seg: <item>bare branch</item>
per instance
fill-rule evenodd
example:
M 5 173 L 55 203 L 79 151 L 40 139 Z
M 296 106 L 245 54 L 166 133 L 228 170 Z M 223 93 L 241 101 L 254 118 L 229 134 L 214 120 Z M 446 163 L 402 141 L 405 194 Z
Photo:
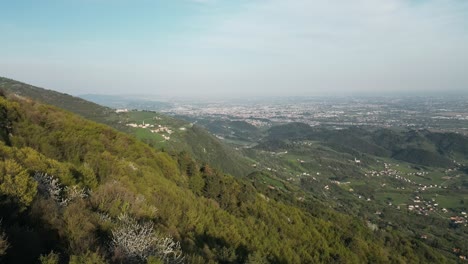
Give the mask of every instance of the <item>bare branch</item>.
M 116 252 L 123 254 L 126 262 L 144 262 L 149 256 L 154 256 L 160 259 L 165 263 L 182 263 L 184 259 L 179 242 L 174 242 L 171 237 L 160 237 L 155 233 L 153 224 L 150 222 L 139 223 L 133 218 L 123 213 L 118 219 L 119 219 L 118 227 L 112 231 L 112 238 L 111 247 L 115 253 Z
M 71 187 L 66 186 L 64 187 L 60 183 L 59 179 L 45 173 L 41 173 L 37 172 L 34 176 L 34 178 L 38 183 L 38 190 L 41 195 L 52 198 L 55 201 L 61 206 L 66 206 L 72 201 L 78 199 L 84 199 L 90 197 L 86 190 L 75 185 Z

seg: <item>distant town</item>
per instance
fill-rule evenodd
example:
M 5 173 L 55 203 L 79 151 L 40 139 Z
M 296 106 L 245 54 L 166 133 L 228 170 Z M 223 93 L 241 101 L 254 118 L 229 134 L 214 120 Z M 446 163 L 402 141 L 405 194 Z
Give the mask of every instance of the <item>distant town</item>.
M 388 98 L 299 98 L 271 100 L 261 100 L 238 102 L 227 101 L 208 103 L 173 102 L 172 107 L 158 111 L 177 116 L 185 116 L 195 118 L 204 118 L 221 119 L 233 121 L 245 121 L 257 127 L 267 127 L 273 124 L 295 122 L 302 122 L 313 126 L 318 125 L 329 125 L 337 128 L 353 125 L 387 127 L 404 127 L 409 128 L 451 131 L 464 134 L 468 134 L 468 98 L 438 98 L 420 97 L 402 98 L 390 97 Z

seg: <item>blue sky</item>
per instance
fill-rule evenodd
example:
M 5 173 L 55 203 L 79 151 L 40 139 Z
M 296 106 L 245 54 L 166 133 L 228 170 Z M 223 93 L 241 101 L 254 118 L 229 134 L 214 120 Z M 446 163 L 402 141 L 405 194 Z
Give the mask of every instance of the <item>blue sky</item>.
M 164 96 L 188 96 L 317 95 L 383 93 L 418 93 L 432 91 L 468 91 L 468 1 L 462 0 L 208 0 L 29 0 L 0 0 L 0 75 L 52 89 L 74 94 L 93 93 L 130 94 L 152 94 Z

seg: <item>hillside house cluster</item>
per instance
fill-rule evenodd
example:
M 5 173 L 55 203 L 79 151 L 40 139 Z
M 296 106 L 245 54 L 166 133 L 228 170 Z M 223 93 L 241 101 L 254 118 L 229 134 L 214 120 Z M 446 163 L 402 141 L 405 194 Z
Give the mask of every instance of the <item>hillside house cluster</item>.
M 152 133 L 166 133 L 170 135 L 174 132 L 168 127 L 159 125 L 158 124 L 158 128 L 154 129 L 151 130 Z
M 141 123 L 143 124 L 130 123 L 125 125 L 127 126 L 135 128 L 151 128 L 155 126 L 151 124 L 145 124 L 145 122 Z
M 126 124 L 126 126 L 137 128 L 149 129 L 151 132 L 152 133 L 165 133 L 169 135 L 161 134 L 161 135 L 164 139 L 165 140 L 170 140 L 170 136 L 173 132 L 173 130 L 166 126 L 149 124 L 143 121 L 141 124 L 131 123 Z
M 382 176 L 386 176 L 391 177 L 395 179 L 403 182 L 410 183 L 414 184 L 415 183 L 406 177 L 399 175 L 402 174 L 401 172 L 390 168 L 390 166 L 391 164 L 384 163 L 384 169 L 380 171 L 371 170 L 366 173 L 365 172 L 365 176 L 378 177 Z
M 408 210 L 418 214 L 427 216 L 430 213 L 436 211 L 439 205 L 435 201 L 435 199 L 429 200 L 425 200 L 421 197 L 417 195 L 415 195 L 412 200 L 412 204 L 409 204 L 407 208 Z
M 468 220 L 466 214 L 465 215 L 459 216 L 454 216 L 450 217 L 451 225 L 455 226 L 462 225 L 466 227 L 467 225 L 468 227 Z

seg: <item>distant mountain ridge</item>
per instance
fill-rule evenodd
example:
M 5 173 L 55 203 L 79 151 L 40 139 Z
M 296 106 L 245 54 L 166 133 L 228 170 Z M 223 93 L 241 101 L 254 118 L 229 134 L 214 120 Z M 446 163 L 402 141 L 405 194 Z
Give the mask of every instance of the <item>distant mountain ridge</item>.
M 397 131 L 383 128 L 365 129 L 357 127 L 351 127 L 346 129 L 338 130 L 322 127 L 311 127 L 305 124 L 299 123 L 291 123 L 289 124 L 273 127 L 268 131 L 268 135 L 258 147 L 263 149 L 267 145 L 280 147 L 285 141 L 304 140 L 311 140 L 320 142 L 338 151 L 351 153 L 352 154 L 356 152 L 383 157 L 390 157 L 399 160 L 426 166 L 432 166 L 449 167 L 457 156 L 468 158 L 468 138 L 458 134 L 450 133 L 431 132 L 427 130 L 417 130 Z

